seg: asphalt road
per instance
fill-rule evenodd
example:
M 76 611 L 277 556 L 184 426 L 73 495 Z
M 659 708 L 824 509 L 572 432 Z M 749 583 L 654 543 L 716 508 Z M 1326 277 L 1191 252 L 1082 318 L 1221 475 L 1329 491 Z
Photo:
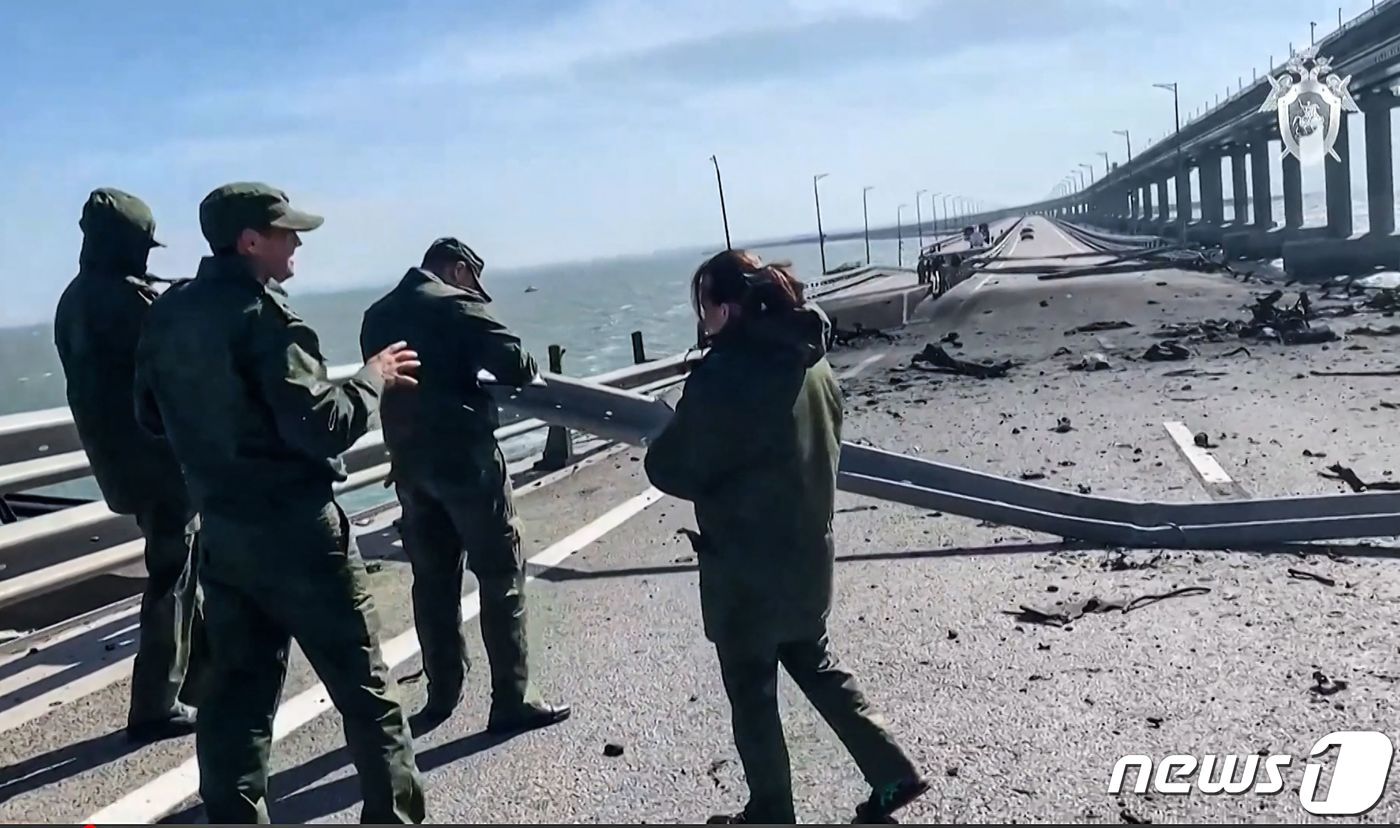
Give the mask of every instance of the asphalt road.
M 901 821 L 1320 821 L 1301 810 L 1296 792 L 1311 743 L 1332 730 L 1376 729 L 1400 736 L 1394 689 L 1400 677 L 1400 576 L 1382 538 L 1299 554 L 1084 549 L 1032 532 L 843 495 L 838 505 L 838 599 L 831 623 L 834 646 L 934 784 L 930 794 L 901 814 Z M 1394 378 L 1311 376 L 1308 371 L 1395 368 L 1396 350 L 1386 338 L 1358 336 L 1326 345 L 1188 341 L 1190 360 L 1155 364 L 1140 359 L 1162 324 L 1238 316 L 1260 287 L 1219 275 L 1163 271 L 1049 281 L 1026 274 L 980 275 L 918 310 L 916 322 L 890 341 L 833 353 L 847 397 L 846 439 L 1012 476 L 1043 474 L 1042 484 L 1126 498 L 1187 501 L 1341 491 L 1317 473 L 1334 461 L 1354 467 L 1364 479 L 1384 478 L 1393 466 Z M 637 452 L 628 448 L 520 497 L 532 555 L 546 558 L 529 590 L 537 683 L 549 698 L 575 706 L 570 722 L 498 743 L 482 735 L 487 705 L 485 657 L 472 633 L 475 667 L 467 700 L 452 719 L 417 740 L 432 822 L 692 822 L 742 805 L 743 789 L 713 651 L 701 635 L 693 552 L 678 530 L 694 524 L 688 505 L 648 493 Z M 122 679 L 13 727 L 0 708 L 0 822 L 79 822 L 120 801 L 107 821 L 198 820 L 191 779 L 176 772 L 193 754 L 192 738 L 127 752 L 120 735 L 128 686 Z M 273 749 L 274 822 L 354 822 L 359 796 L 333 711 L 284 733 Z M 1107 794 L 1112 766 L 1124 754 L 1253 754 L 1261 751 L 1296 756 L 1281 795 Z M 833 736 L 785 678 L 781 689 L 801 820 L 845 823 L 867 791 Z M 407 576 L 384 516 L 361 536 L 367 555 L 386 556 L 374 578 L 387 642 L 408 630 Z M 1020 605 L 1049 608 L 1061 599 L 1129 599 L 1188 586 L 1206 586 L 1207 594 L 1163 600 L 1130 613 L 1091 614 L 1062 629 L 1016 619 Z M 908 356 L 955 330 L 962 347 L 945 346 L 957 357 L 1018 362 L 1004 379 L 983 380 L 910 370 Z M 1208 486 L 1163 424 L 1209 434 L 1213 456 L 1234 487 Z M 1074 248 L 1052 225 L 1033 217 L 1037 238 L 1016 243 L 1012 257 L 1054 256 Z M 316 710 L 315 678 L 297 654 L 284 696 L 284 709 Z M 395 668 L 411 710 L 425 699 L 411 655 Z M 1400 819 L 1400 792 L 1389 790 L 1366 822 Z M 1364 314 L 1326 322 L 1339 332 L 1389 322 Z M 1112 367 L 1083 373 L 1068 367 L 1093 352 Z M 1133 326 L 1081 334 L 1068 331 L 1105 320 Z M 1290 568 L 1332 579 L 1332 584 L 1288 574 Z M 0 661 L 0 680 L 18 668 Z

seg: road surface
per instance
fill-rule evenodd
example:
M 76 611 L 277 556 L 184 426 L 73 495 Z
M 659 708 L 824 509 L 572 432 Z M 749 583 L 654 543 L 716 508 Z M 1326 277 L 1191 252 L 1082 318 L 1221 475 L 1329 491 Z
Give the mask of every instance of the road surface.
M 1400 575 L 1383 538 L 1300 554 L 1079 549 L 1052 537 L 842 494 L 837 507 L 838 599 L 830 624 L 835 648 L 934 784 L 930 793 L 899 816 L 902 821 L 1319 821 L 1298 806 L 1302 765 L 1314 740 L 1335 729 L 1397 731 L 1396 682 L 1400 677 Z M 1247 341 L 1248 355 L 1223 356 L 1241 342 L 1194 343 L 1187 362 L 1149 363 L 1139 359 L 1161 324 L 1237 315 L 1258 288 L 1218 275 L 1159 270 L 1053 281 L 1017 273 L 973 278 L 918 311 L 897 340 L 833 353 L 846 396 L 846 439 L 1008 475 L 1044 475 L 1043 484 L 1113 496 L 1179 501 L 1340 491 L 1317 473 L 1336 461 L 1378 479 L 1394 466 L 1392 379 L 1310 376 L 1309 368 L 1393 368 L 1396 351 L 1384 337 L 1296 347 Z M 549 699 L 574 705 L 575 716 L 563 725 L 501 741 L 485 737 L 487 666 L 474 629 L 469 637 L 476 663 L 465 701 L 453 718 L 417 739 L 431 822 L 692 822 L 742 806 L 744 792 L 712 648 L 701 634 L 693 551 L 678 530 L 694 525 L 689 507 L 648 488 L 637 451 L 624 448 L 520 495 L 532 559 L 531 628 L 536 681 Z M 1 694 L 46 661 L 68 671 L 36 682 L 30 694 L 80 688 L 27 720 L 10 698 L 0 708 L 0 821 L 198 821 L 190 738 L 129 752 L 121 737 L 128 682 L 96 680 L 104 635 L 131 636 L 119 622 L 0 665 Z M 274 822 L 354 822 L 360 803 L 338 724 L 299 653 L 294 655 L 273 755 Z M 1296 756 L 1282 795 L 1186 796 L 1106 792 L 1114 764 L 1124 754 L 1253 754 L 1261 751 Z M 781 688 L 801 820 L 846 823 L 867 789 L 833 737 L 786 678 Z M 389 659 L 411 710 L 425 701 L 409 614 L 407 569 L 393 540 L 390 511 L 359 531 L 366 554 L 382 560 L 374 581 Z M 1017 620 L 1017 607 L 1092 596 L 1125 599 L 1201 586 L 1207 593 L 1163 600 L 1130 613 L 1091 614 L 1062 629 Z M 956 330 L 960 357 L 1017 361 L 1007 379 L 983 380 L 909 370 L 909 355 Z M 1014 257 L 1055 256 L 1077 247 L 1042 218 L 1030 218 L 1037 238 L 1018 243 Z M 1400 819 L 1400 794 L 1391 789 L 1365 821 Z M 1067 368 L 1091 351 L 1108 358 L 1109 370 L 1078 372 Z M 1209 434 L 1210 449 L 1178 445 L 1180 430 Z M 1134 327 L 1086 333 L 1066 332 L 1100 321 L 1126 321 Z M 1340 332 L 1378 320 L 1366 314 L 1329 321 Z M 88 654 L 65 669 L 67 651 Z

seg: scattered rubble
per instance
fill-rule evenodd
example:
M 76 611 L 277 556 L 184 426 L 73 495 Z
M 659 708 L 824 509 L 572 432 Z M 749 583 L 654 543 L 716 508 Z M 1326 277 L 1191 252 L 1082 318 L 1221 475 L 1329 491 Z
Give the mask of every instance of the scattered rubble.
M 1133 610 L 1170 598 L 1208 594 L 1211 590 L 1207 587 L 1194 586 L 1181 588 L 1162 594 L 1147 594 L 1128 600 L 1103 599 L 1094 597 L 1066 603 L 1058 601 L 1055 609 L 1043 609 L 1022 605 L 1015 611 L 1005 611 L 1021 622 L 1060 627 L 1066 627 L 1087 614 L 1117 611 L 1125 614 Z
M 1135 327 L 1132 323 L 1125 321 L 1098 321 L 1074 328 L 1065 332 L 1067 336 L 1083 333 L 1087 333 L 1130 328 Z
M 941 346 L 934 344 L 926 344 L 923 351 L 911 357 L 911 366 L 919 369 L 973 377 L 980 379 L 999 378 L 1004 377 L 1011 368 L 1016 367 L 1016 363 L 1006 360 L 998 363 L 984 364 L 955 358 L 945 352 Z
M 1384 328 L 1374 328 L 1368 325 L 1364 325 L 1350 330 L 1347 332 L 1349 336 L 1368 336 L 1379 337 L 1400 335 L 1400 325 L 1396 325 L 1392 324 Z
M 1329 587 L 1336 587 L 1336 581 L 1329 577 L 1307 570 L 1292 568 L 1288 568 L 1287 573 L 1290 578 L 1305 580 L 1312 580 Z
M 1179 361 L 1188 359 L 1191 355 L 1189 350 L 1174 340 L 1169 339 L 1152 345 L 1144 354 L 1143 359 L 1150 361 Z
M 880 329 L 866 328 L 862 323 L 856 322 L 852 330 L 844 330 L 833 325 L 832 336 L 834 346 L 850 346 L 863 340 L 875 338 L 891 343 L 896 341 L 894 336 Z
M 618 743 L 606 743 L 603 749 L 603 755 L 610 758 L 614 758 L 622 756 L 625 751 L 623 746 Z
M 1319 670 L 1315 670 L 1312 676 L 1314 683 L 1308 690 L 1319 696 L 1331 696 L 1347 689 L 1349 685 L 1345 680 L 1332 679 Z
M 1329 479 L 1339 480 L 1347 484 L 1354 492 L 1359 493 L 1368 491 L 1400 491 L 1400 482 L 1388 481 L 1365 482 L 1351 469 L 1340 464 L 1334 464 L 1328 467 L 1328 472 L 1319 472 L 1320 476 Z
M 1066 417 L 1059 417 L 1056 426 L 1051 429 L 1049 429 L 1057 433 L 1067 433 L 1073 430 L 1070 418 Z
M 1100 352 L 1090 352 L 1082 357 L 1078 362 L 1069 366 L 1069 370 L 1078 371 L 1093 371 L 1106 370 L 1112 368 L 1111 364 L 1105 355 Z

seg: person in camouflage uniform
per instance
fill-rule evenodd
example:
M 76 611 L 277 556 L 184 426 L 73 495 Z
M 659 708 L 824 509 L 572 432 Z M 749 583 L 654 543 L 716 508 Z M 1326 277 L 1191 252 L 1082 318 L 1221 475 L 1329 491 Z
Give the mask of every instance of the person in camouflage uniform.
M 289 644 L 294 637 L 343 717 L 346 741 L 361 781 L 364 823 L 418 823 L 425 819 L 424 796 L 406 721 L 379 648 L 379 619 L 348 518 L 333 498 L 333 485 L 347 477 L 340 455 L 369 430 L 383 388 L 411 384 L 417 356 L 400 342 L 369 358 L 361 371 L 342 383 L 330 383 L 317 336 L 289 306 L 279 284 L 292 276 L 292 257 L 302 233 L 320 226 L 322 218 L 292 208 L 284 193 L 263 183 L 226 184 L 210 193 L 200 205 L 200 224 L 214 255 L 202 259 L 195 279 L 167 291 L 148 317 L 137 351 L 137 417 L 145 427 L 168 438 L 203 520 L 201 574 L 214 674 L 196 729 L 201 792 L 210 823 L 267 822 L 266 790 L 273 721 L 286 673 Z
M 777 668 L 780 663 L 846 746 L 873 790 L 869 799 L 857 807 L 856 822 L 883 822 L 929 787 L 869 705 L 852 676 L 838 665 L 829 645 L 827 622 L 832 605 L 834 564 L 833 519 L 844 404 L 826 355 L 830 325 L 820 308 L 803 302 L 801 284 L 785 266 L 764 265 L 755 255 L 742 250 L 721 252 L 699 268 L 692 283 L 692 297 L 711 349 L 690 375 L 672 419 L 648 448 L 644 466 L 651 483 L 663 492 L 693 502 L 699 533 L 692 536 L 699 567 L 701 607 L 706 636 L 715 644 L 724 685 L 731 704 L 734 737 L 751 795 L 742 813 L 712 817 L 711 823 L 792 823 L 795 819 L 790 767 L 778 709 Z
M 490 297 L 480 282 L 485 262 L 461 240 L 442 237 L 429 246 L 420 267 L 409 269 L 397 286 L 364 313 L 360 349 L 367 356 L 396 341 L 407 341 L 422 358 L 418 386 L 387 392 L 382 409 L 383 428 L 403 512 L 402 539 L 413 570 L 413 606 L 429 689 L 427 704 L 414 725 L 420 730 L 446 720 L 459 702 L 469 664 L 461 608 L 464 555 L 478 581 L 481 631 L 492 674 L 492 699 L 488 731 L 509 732 L 550 725 L 569 717 L 570 708 L 544 703 L 529 682 L 524 565 L 520 521 L 515 510 L 506 462 L 494 434 L 499 424 L 496 404 L 477 376 L 483 368 L 501 383 L 519 388 L 537 375 L 537 365 L 518 340 L 489 310 Z
M 155 224 L 151 211 L 141 199 L 117 189 L 103 188 L 91 192 L 79 220 L 83 235 L 79 272 L 62 294 L 54 318 L 54 340 L 65 377 L 68 404 L 94 477 L 108 506 L 114 513 L 133 516 L 144 538 L 147 578 L 140 611 L 140 641 L 133 669 L 127 733 L 136 742 L 187 734 L 195 729 L 195 709 L 180 699 L 195 695 L 204 658 L 196 571 L 198 522 L 170 447 L 139 429 L 134 417 L 133 385 L 135 354 L 142 325 L 158 293 L 156 279 L 146 274 L 149 252 L 160 244 L 154 238 Z

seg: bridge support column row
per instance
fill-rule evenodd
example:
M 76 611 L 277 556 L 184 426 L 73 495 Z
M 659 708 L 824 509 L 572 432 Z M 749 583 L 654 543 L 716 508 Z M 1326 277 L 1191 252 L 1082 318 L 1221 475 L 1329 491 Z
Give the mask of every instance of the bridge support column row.
M 1233 224 L 1239 227 L 1247 225 L 1249 221 L 1249 197 L 1246 165 L 1247 151 L 1246 147 L 1242 144 L 1236 146 L 1231 153 L 1232 181 Z
M 1337 238 L 1347 238 L 1353 233 L 1353 216 L 1349 135 L 1348 122 L 1348 113 L 1342 111 L 1333 151 L 1338 155 L 1337 159 L 1328 157 L 1325 162 L 1326 198 L 1328 235 Z
M 1258 230 L 1269 230 L 1275 225 L 1272 216 L 1272 196 L 1270 159 L 1269 155 L 1270 141 L 1269 132 L 1265 130 L 1256 133 L 1251 142 L 1250 160 L 1253 189 L 1253 211 L 1254 227 Z
M 1219 225 L 1223 220 L 1223 194 L 1221 160 L 1221 153 L 1215 149 L 1210 149 L 1203 153 L 1199 163 L 1199 183 L 1201 206 L 1201 222 L 1209 225 Z
M 1291 155 L 1284 154 L 1281 162 L 1285 219 L 1284 224 L 1286 229 L 1295 230 L 1302 227 L 1303 221 L 1302 193 L 1301 184 L 1301 169 L 1299 161 Z
M 1397 104 L 1397 97 L 1387 92 L 1366 97 L 1360 102 L 1365 118 L 1364 130 L 1365 134 L 1368 210 L 1371 236 L 1388 235 L 1395 231 L 1395 212 L 1391 110 Z

